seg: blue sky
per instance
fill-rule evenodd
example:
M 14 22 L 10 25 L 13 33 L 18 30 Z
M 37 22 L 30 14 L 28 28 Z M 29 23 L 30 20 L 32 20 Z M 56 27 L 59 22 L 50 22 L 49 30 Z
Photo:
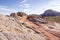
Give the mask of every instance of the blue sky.
M 10 14 L 12 12 L 16 12 L 20 11 L 24 12 L 28 14 L 41 14 L 46 10 L 50 9 L 58 11 L 60 11 L 60 0 L 0 0 L 0 13 L 3 14 Z

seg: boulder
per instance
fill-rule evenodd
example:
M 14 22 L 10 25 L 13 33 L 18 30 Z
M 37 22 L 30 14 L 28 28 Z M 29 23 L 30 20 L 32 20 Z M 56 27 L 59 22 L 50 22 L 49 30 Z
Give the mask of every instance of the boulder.
M 15 13 L 11 13 L 10 16 L 15 17 L 16 14 Z
M 27 17 L 27 14 L 23 12 L 17 12 L 17 15 L 21 17 Z

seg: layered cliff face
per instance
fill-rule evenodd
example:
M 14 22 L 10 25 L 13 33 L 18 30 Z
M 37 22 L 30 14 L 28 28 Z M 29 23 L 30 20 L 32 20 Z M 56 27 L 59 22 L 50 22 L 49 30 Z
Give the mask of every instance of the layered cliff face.
M 54 22 L 54 23 L 46 21 L 46 20 L 36 16 L 35 18 L 32 14 L 33 17 L 29 16 L 28 16 L 25 14 L 18 13 L 18 14 L 13 13 L 9 16 L 7 16 L 0 14 L 0 40 L 59 40 L 60 36 L 60 31 L 59 33 L 60 29 L 60 25 L 59 24 Z M 21 15 L 20 16 L 20 14 L 21 14 Z

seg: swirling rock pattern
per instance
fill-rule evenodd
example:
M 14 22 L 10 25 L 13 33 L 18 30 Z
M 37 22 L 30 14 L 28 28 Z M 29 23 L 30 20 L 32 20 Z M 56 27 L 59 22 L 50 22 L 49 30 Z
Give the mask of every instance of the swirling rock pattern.
M 58 33 L 60 29 L 59 29 L 60 27 L 59 27 L 60 25 L 59 26 L 57 26 L 58 24 L 56 25 L 56 23 L 54 25 L 51 25 L 51 24 L 43 24 L 43 23 L 41 24 L 41 22 L 39 20 L 41 20 L 42 21 L 41 19 L 38 19 L 37 21 L 35 16 L 35 20 L 36 20 L 36 22 L 32 22 L 32 21 L 30 21 L 26 18 L 25 17 L 21 17 L 14 13 L 9 16 L 5 16 L 5 15 L 0 14 L 0 40 L 59 40 L 59 37 L 55 36 L 55 34 L 58 35 Z M 55 29 L 51 29 L 49 27 L 52 27 L 55 28 Z M 58 28 L 54 27 L 57 26 Z M 44 21 L 43 21 L 44 22 Z M 38 25 L 37 25 L 38 24 Z M 55 29 L 56 29 L 56 30 Z M 52 31 L 53 30 L 53 31 Z M 57 31 L 58 30 L 58 31 Z M 55 32 L 54 31 L 55 31 Z
M 16 18 L 12 17 L 8 17 L 4 15 L 0 14 L 0 40 L 47 40 L 44 38 L 46 38 L 43 34 L 39 35 L 41 34 L 38 34 L 32 29 L 25 27 L 28 25 L 25 25 L 23 21 L 20 21 Z

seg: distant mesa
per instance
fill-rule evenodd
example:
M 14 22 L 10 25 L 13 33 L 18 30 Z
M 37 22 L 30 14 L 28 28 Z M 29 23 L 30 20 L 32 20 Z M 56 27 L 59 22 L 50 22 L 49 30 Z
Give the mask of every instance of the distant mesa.
M 60 12 L 58 12 L 50 9 L 48 10 L 47 10 L 42 14 L 40 15 L 43 16 L 60 16 Z

